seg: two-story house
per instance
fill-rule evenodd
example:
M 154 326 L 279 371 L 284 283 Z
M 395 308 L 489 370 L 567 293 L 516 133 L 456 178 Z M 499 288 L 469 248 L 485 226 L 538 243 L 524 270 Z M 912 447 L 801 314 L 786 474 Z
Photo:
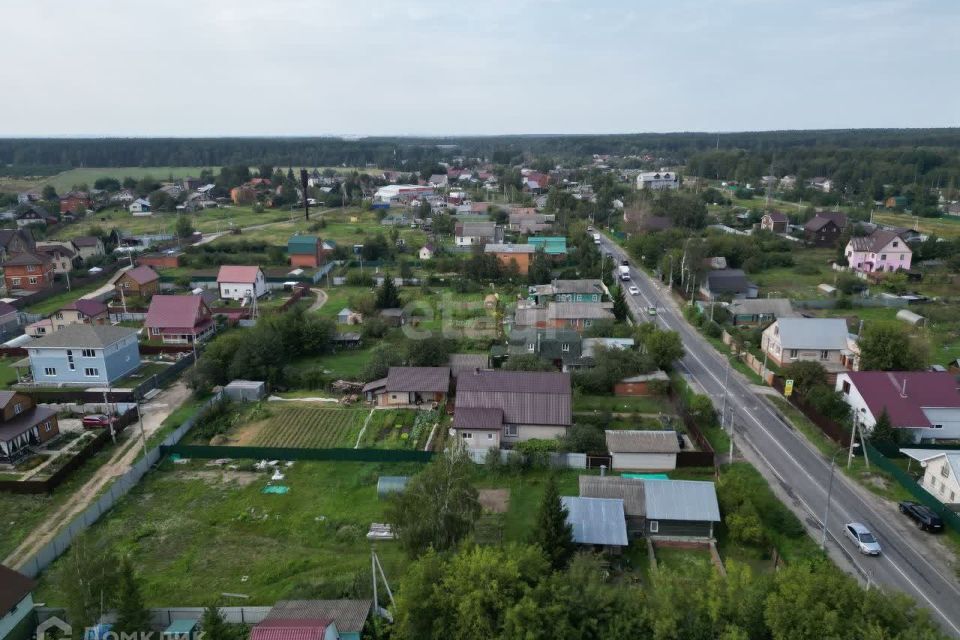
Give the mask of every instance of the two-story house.
M 30 367 L 34 383 L 44 385 L 99 386 L 111 384 L 137 369 L 141 363 L 136 330 L 119 326 L 78 324 L 66 326 L 51 334 L 30 343 L 27 347 Z
M 58 243 L 37 242 L 35 249 L 36 253 L 46 255 L 51 261 L 53 265 L 55 274 L 63 274 L 72 272 L 76 263 L 79 262 L 77 252 L 63 243 Z
M 7 640 L 24 640 L 32 637 L 36 624 L 36 614 L 33 596 L 33 592 L 36 587 L 36 582 L 19 572 L 0 564 L 0 584 L 3 588 L 0 592 L 0 638 Z
M 259 266 L 221 266 L 218 273 L 217 282 L 221 299 L 243 300 L 247 298 L 259 298 L 267 292 L 265 276 Z
M 109 315 L 107 305 L 97 300 L 91 299 L 77 299 L 54 312 L 50 317 L 52 330 L 56 331 L 66 326 L 77 324 L 93 324 L 101 325 L 109 323 Z
M 123 272 L 115 282 L 115 288 L 118 294 L 124 298 L 133 296 L 148 299 L 159 291 L 159 274 L 149 266 L 141 265 Z
M 813 361 L 821 363 L 828 371 L 839 371 L 856 368 L 858 356 L 855 338 L 850 336 L 844 318 L 779 318 L 762 332 L 760 349 L 778 366 L 784 366 L 799 361 Z
M 894 272 L 900 270 L 909 270 L 912 258 L 912 250 L 897 232 L 886 230 L 877 230 L 868 236 L 851 238 L 846 247 L 845 252 L 849 267 L 855 270 L 866 273 Z
M 325 253 L 320 238 L 314 235 L 292 235 L 288 241 L 288 253 L 291 267 L 300 267 L 315 268 L 323 265 Z
M 9 257 L 3 262 L 4 272 L 4 280 L 8 291 L 39 291 L 49 287 L 54 283 L 55 272 L 52 260 L 44 254 L 27 251 Z
M 59 435 L 59 429 L 56 410 L 45 406 L 37 406 L 32 397 L 21 392 L 13 391 L 0 391 L 0 463 L 8 463 L 15 462 L 28 454 L 30 448 L 44 444 Z
M 28 227 L 24 229 L 0 229 L 0 261 L 4 261 L 8 258 L 16 254 L 32 251 L 35 244 L 33 236 Z
M 642 172 L 637 175 L 636 184 L 638 190 L 655 190 L 678 189 L 680 185 L 678 173 L 662 170 L 660 171 L 646 172 Z
M 835 247 L 847 224 L 846 216 L 841 213 L 827 212 L 820 212 L 804 224 L 804 239 L 808 244 L 818 247 Z
M 514 327 L 519 329 L 530 328 L 559 329 L 569 329 L 581 332 L 590 327 L 598 321 L 613 321 L 612 303 L 568 302 L 549 302 L 546 307 L 520 307 L 516 309 L 514 316 Z
M 80 236 L 73 239 L 73 244 L 76 248 L 79 256 L 82 260 L 89 260 L 106 255 L 105 248 L 101 238 L 94 236 Z
M 65 214 L 70 213 L 82 215 L 92 206 L 92 200 L 88 192 L 81 191 L 73 191 L 62 196 L 59 202 L 60 213 Z
M 920 482 L 921 486 L 951 510 L 956 512 L 960 511 L 960 452 L 923 449 L 925 450 L 912 450 L 913 457 L 922 452 L 923 459 L 921 463 L 924 468 L 924 474 Z
M 600 279 L 589 279 L 571 280 L 555 279 L 550 284 L 530 286 L 530 292 L 536 304 L 543 305 L 551 301 L 560 302 L 585 302 L 598 303 L 607 300 L 610 293 Z
M 144 324 L 151 339 L 160 339 L 166 344 L 191 344 L 203 342 L 212 337 L 215 331 L 215 325 L 211 311 L 200 295 L 156 295 L 152 298 Z
M 512 357 L 526 355 L 534 355 L 564 371 L 581 364 L 582 346 L 583 338 L 577 331 L 565 329 L 554 330 L 547 329 L 526 328 L 528 329 L 514 329 L 508 337 L 507 354 Z

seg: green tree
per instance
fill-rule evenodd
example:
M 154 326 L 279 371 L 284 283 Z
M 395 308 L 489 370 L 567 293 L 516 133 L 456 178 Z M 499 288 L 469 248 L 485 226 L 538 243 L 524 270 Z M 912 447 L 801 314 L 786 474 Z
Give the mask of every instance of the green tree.
M 907 328 L 898 324 L 887 322 L 878 322 L 867 325 L 859 342 L 861 370 L 905 371 L 926 369 L 929 355 L 925 344 L 918 339 L 911 338 Z
M 449 354 L 453 351 L 453 341 L 438 335 L 419 340 L 410 340 L 407 345 L 407 360 L 410 366 L 419 366 L 428 367 L 445 366 L 449 361 Z
M 179 215 L 177 219 L 175 231 L 177 237 L 182 238 L 190 237 L 194 232 L 194 228 L 190 216 L 188 215 Z
M 614 289 L 612 297 L 613 297 L 613 306 L 612 310 L 615 318 L 618 322 L 625 322 L 629 312 L 623 288 L 618 283 Z
M 674 331 L 654 329 L 645 336 L 643 346 L 645 351 L 656 366 L 661 369 L 671 369 L 674 362 L 682 358 L 686 353 L 679 333 Z
M 393 344 L 383 343 L 377 345 L 371 352 L 361 376 L 364 381 L 371 381 L 386 377 L 391 366 L 398 366 L 402 364 L 403 360 L 403 350 Z
M 823 365 L 815 361 L 809 361 L 801 360 L 789 364 L 782 369 L 782 373 L 785 379 L 789 379 L 794 381 L 794 389 L 797 394 L 806 397 L 812 389 L 826 385 L 827 381 L 827 372 Z
M 893 426 L 885 406 L 870 432 L 870 440 L 874 442 L 898 445 L 902 440 L 900 431 Z
M 392 276 L 388 273 L 384 273 L 383 278 L 383 282 L 376 292 L 375 305 L 377 309 L 399 308 L 402 304 L 396 285 Z
M 94 544 L 88 534 L 83 534 L 74 540 L 66 557 L 60 562 L 58 572 L 55 580 L 60 601 L 64 606 L 70 624 L 75 628 L 84 629 L 93 625 L 100 619 L 101 608 L 111 608 L 115 601 L 116 569 L 117 565 L 116 558 L 107 550 Z
M 552 276 L 552 265 L 550 257 L 546 255 L 545 250 L 541 247 L 536 250 L 530 264 L 528 271 L 528 282 L 532 285 L 548 284 L 551 280 Z
M 568 511 L 563 505 L 561 501 L 555 477 L 551 475 L 548 480 L 541 501 L 531 536 L 530 541 L 541 549 L 551 566 L 555 570 L 561 570 L 565 568 L 576 550 L 572 527 L 567 521 Z
M 436 457 L 423 471 L 412 478 L 403 493 L 395 495 L 387 506 L 385 515 L 403 548 L 413 557 L 419 556 L 431 548 L 442 551 L 450 549 L 471 532 L 481 511 L 476 488 L 472 484 L 473 462 L 462 448 L 455 447 Z
M 556 367 L 552 364 L 542 359 L 537 354 L 520 354 L 510 356 L 504 364 L 502 368 L 509 371 L 523 371 L 542 372 L 555 371 Z
M 125 555 L 120 564 L 116 590 L 117 601 L 116 608 L 116 620 L 113 630 L 119 634 L 133 634 L 150 631 L 151 627 L 151 613 L 146 607 L 130 558 Z
M 205 608 L 200 621 L 200 626 L 206 640 L 233 640 L 234 636 L 230 627 L 226 622 L 224 617 L 220 609 L 216 603 L 211 603 Z
M 41 192 L 41 198 L 45 201 L 49 202 L 58 200 L 59 197 L 56 190 L 53 186 L 48 184 L 44 186 Z

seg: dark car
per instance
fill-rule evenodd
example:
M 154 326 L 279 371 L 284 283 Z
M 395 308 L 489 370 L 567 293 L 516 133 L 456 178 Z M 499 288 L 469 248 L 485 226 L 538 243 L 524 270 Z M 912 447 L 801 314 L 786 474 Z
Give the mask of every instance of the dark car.
M 899 511 L 914 520 L 916 524 L 920 529 L 932 532 L 942 531 L 943 527 L 943 521 L 933 510 L 924 505 L 910 501 L 899 502 Z
M 93 414 L 82 417 L 82 423 L 83 427 L 88 429 L 101 428 L 106 428 L 112 423 L 116 422 L 116 418 L 108 416 L 104 414 Z

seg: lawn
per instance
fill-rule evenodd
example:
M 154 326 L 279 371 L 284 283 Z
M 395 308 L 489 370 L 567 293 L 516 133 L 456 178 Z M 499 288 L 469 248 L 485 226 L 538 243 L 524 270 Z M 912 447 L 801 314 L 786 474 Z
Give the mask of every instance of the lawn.
M 573 401 L 573 408 L 574 412 L 597 411 L 606 411 L 617 413 L 673 414 L 674 410 L 666 398 L 653 396 L 643 397 L 625 397 L 576 394 Z
M 5 389 L 17 382 L 17 377 L 16 372 L 12 365 L 19 360 L 16 358 L 0 358 L 0 389 Z
M 291 212 L 278 210 L 267 210 L 261 213 L 254 213 L 251 207 L 230 206 L 214 209 L 208 209 L 192 214 L 158 213 L 148 216 L 133 216 L 124 208 L 109 208 L 88 216 L 83 220 L 76 223 L 66 225 L 54 234 L 57 238 L 69 238 L 88 234 L 91 226 L 97 225 L 107 230 L 117 228 L 132 234 L 172 234 L 179 215 L 190 215 L 194 229 L 206 233 L 228 230 L 232 227 L 245 227 L 255 225 L 289 221 Z M 280 233 L 285 236 L 283 245 L 291 233 L 287 225 L 277 225 L 281 228 L 286 226 L 288 230 Z M 256 230 L 257 235 L 265 230 Z M 239 236 L 226 236 L 233 239 Z
M 361 409 L 352 409 L 318 406 L 307 404 L 274 403 L 269 406 L 270 417 L 263 421 L 256 433 L 249 440 L 250 446 L 308 448 L 353 447 L 368 412 Z
M 71 290 L 50 297 L 33 305 L 26 307 L 25 311 L 29 313 L 47 316 L 64 306 L 93 291 L 105 285 L 107 281 L 106 279 L 100 282 L 82 287 L 75 287 Z
M 820 283 L 833 284 L 834 274 L 829 264 L 836 258 L 836 251 L 832 249 L 797 249 L 791 253 L 795 262 L 795 266 L 771 268 L 758 273 L 749 273 L 749 278 L 760 287 L 759 296 L 764 297 L 784 297 L 798 299 L 820 298 L 824 295 L 816 289 Z
M 916 217 L 904 213 L 877 211 L 873 215 L 873 222 L 903 227 L 914 228 L 924 234 L 936 235 L 942 238 L 960 238 L 960 218 L 954 217 L 928 218 Z

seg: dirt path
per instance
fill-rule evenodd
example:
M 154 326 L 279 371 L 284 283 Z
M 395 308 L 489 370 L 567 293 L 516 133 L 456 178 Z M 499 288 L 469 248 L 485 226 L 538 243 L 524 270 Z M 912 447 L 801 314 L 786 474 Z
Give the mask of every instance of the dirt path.
M 317 288 L 312 288 L 311 291 L 316 295 L 316 299 L 314 303 L 308 308 L 307 312 L 313 312 L 318 310 L 324 306 L 328 300 L 328 296 L 325 290 Z
M 75 517 L 93 503 L 103 489 L 117 477 L 126 472 L 142 453 L 138 423 L 128 427 L 129 436 L 108 462 L 104 464 L 90 480 L 80 488 L 62 505 L 37 525 L 31 534 L 3 561 L 4 565 L 16 568 L 54 538 Z M 150 402 L 141 406 L 144 431 L 147 438 L 157 431 L 167 417 L 189 398 L 191 392 L 183 382 L 178 382 L 159 394 Z

